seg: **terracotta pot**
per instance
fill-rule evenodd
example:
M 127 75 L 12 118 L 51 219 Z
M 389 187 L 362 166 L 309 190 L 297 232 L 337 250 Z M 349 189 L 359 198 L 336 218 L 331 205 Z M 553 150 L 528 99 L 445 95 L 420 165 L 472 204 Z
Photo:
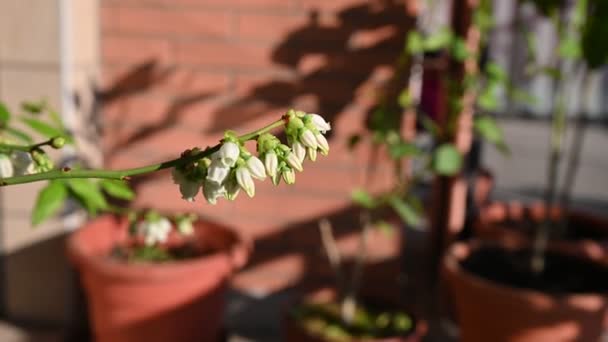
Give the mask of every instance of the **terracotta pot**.
M 287 311 L 285 309 L 283 326 L 284 340 L 288 342 L 331 342 L 331 340 L 327 340 L 321 337 L 312 334 L 298 324 L 294 319 L 290 311 L 295 306 L 300 305 L 304 300 L 293 301 Z M 417 342 L 421 341 L 428 331 L 428 327 L 425 321 L 419 320 L 414 320 L 414 330 L 410 335 L 403 337 L 393 337 L 373 339 L 354 339 L 349 341 L 356 342 Z M 327 302 L 336 299 L 336 292 L 332 289 L 323 289 L 312 294 L 306 297 L 305 301 L 322 302 Z
M 67 250 L 70 258 L 80 272 L 80 277 L 88 299 L 89 313 L 96 341 L 128 342 L 148 341 L 215 341 L 220 333 L 224 306 L 224 296 L 228 278 L 234 270 L 244 265 L 250 253 L 250 244 L 230 229 L 219 225 L 202 222 L 195 223 L 195 241 L 217 252 L 197 258 L 160 264 L 129 264 L 109 258 L 111 249 L 127 240 L 127 220 L 105 216 L 92 221 L 71 235 L 68 241 Z
M 525 205 L 519 202 L 494 202 L 480 209 L 479 216 L 473 226 L 476 236 L 481 239 L 498 241 L 511 246 L 521 246 L 530 242 L 533 235 L 532 227 L 542 223 L 548 213 L 542 202 Z M 553 250 L 560 250 L 570 254 L 575 254 L 582 257 L 587 257 L 597 261 L 608 262 L 608 220 L 593 215 L 585 212 L 571 210 L 567 213 L 569 225 L 572 230 L 570 236 L 563 239 L 551 239 L 549 248 Z M 554 207 L 550 212 L 552 219 L 557 220 L 565 214 L 561 208 Z M 522 222 L 526 223 L 529 227 L 524 229 Z
M 447 281 L 451 294 L 460 328 L 460 337 L 462 342 L 516 342 L 598 341 L 603 331 L 603 321 L 608 302 L 605 294 L 574 294 L 550 295 L 543 292 L 513 287 L 488 280 L 464 269 L 461 264 L 482 244 L 475 241 L 467 243 L 456 243 L 447 252 L 443 261 L 443 276 Z

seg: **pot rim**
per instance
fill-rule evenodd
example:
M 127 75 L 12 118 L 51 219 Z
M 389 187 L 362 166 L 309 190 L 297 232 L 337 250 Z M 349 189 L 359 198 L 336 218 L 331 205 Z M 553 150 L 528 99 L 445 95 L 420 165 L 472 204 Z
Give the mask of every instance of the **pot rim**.
M 225 225 L 202 219 L 196 222 L 205 229 L 217 229 L 232 235 L 234 240 L 228 248 L 223 248 L 210 254 L 188 259 L 163 263 L 126 263 L 107 258 L 103 254 L 95 253 L 86 250 L 79 239 L 87 229 L 94 229 L 100 225 L 112 225 L 117 229 L 124 223 L 126 218 L 110 214 L 106 214 L 85 223 L 82 227 L 70 234 L 66 244 L 66 251 L 70 260 L 80 269 L 89 268 L 113 278 L 132 279 L 140 279 L 144 277 L 150 280 L 166 280 L 168 272 L 175 273 L 181 273 L 200 272 L 201 268 L 206 268 L 212 264 L 227 263 L 229 268 L 234 271 L 243 267 L 249 259 L 252 249 L 252 239 L 238 230 L 230 228 Z M 108 253 L 109 249 L 104 250 Z
M 443 265 L 444 273 L 447 272 L 450 277 L 457 277 L 470 282 L 477 286 L 489 288 L 501 293 L 501 295 L 513 297 L 523 297 L 530 301 L 534 298 L 539 298 L 550 301 L 568 301 L 576 299 L 583 300 L 600 296 L 604 296 L 607 294 L 599 292 L 552 294 L 532 289 L 515 287 L 507 284 L 493 281 L 465 269 L 461 265 L 461 261 L 469 257 L 472 251 L 483 246 L 492 246 L 505 249 L 516 249 L 521 247 L 498 241 L 487 241 L 474 239 L 467 242 L 457 242 L 448 248 L 443 259 Z M 596 262 L 590 259 L 582 258 L 590 262 Z M 566 254 L 560 251 L 555 251 L 559 253 Z

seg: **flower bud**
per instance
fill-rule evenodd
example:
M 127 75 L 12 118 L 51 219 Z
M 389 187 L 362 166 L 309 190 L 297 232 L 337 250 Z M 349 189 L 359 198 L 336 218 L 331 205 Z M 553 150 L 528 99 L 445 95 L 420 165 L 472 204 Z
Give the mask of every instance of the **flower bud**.
M 239 167 L 236 171 L 236 178 L 238 183 L 241 187 L 247 193 L 249 197 L 253 197 L 255 194 L 255 185 L 251 176 L 251 174 L 247 168 L 245 167 Z
M 321 134 L 316 134 L 315 136 L 317 143 L 318 147 L 323 155 L 327 155 L 329 151 L 329 145 L 326 138 Z
M 275 177 L 277 174 L 278 163 L 278 159 L 276 153 L 271 151 L 271 152 L 266 153 L 264 157 L 264 161 L 267 174 L 271 177 Z
M 230 167 L 223 164 L 223 162 L 219 159 L 213 160 L 209 167 L 206 179 L 207 181 L 215 183 L 218 185 L 221 185 L 228 175 L 230 170 Z
M 192 235 L 194 232 L 194 227 L 191 219 L 186 218 L 184 218 L 177 221 L 177 229 L 180 234 L 185 235 Z
M 12 163 L 9 157 L 5 154 L 0 154 L 0 178 L 5 178 L 12 177 L 14 173 L 14 171 Z
M 308 129 L 304 129 L 301 134 L 300 136 L 300 140 L 303 144 L 304 146 L 315 149 L 317 148 L 317 141 L 312 131 Z
M 303 144 L 298 141 L 297 141 L 292 144 L 292 148 L 293 152 L 298 158 L 301 164 L 304 160 L 306 155 L 306 148 Z
M 236 199 L 240 191 L 240 187 L 237 181 L 232 177 L 226 181 L 226 185 L 225 186 L 226 190 L 226 194 L 225 196 L 228 200 L 233 201 Z
M 62 148 L 65 144 L 65 138 L 61 136 L 57 136 L 57 137 L 52 138 L 51 142 L 51 146 L 56 149 L 58 149 Z
M 314 162 L 315 160 L 316 162 L 317 155 L 317 151 L 316 149 L 308 148 L 307 150 L 309 159 Z
M 290 185 L 295 183 L 295 173 L 293 169 L 290 169 L 283 171 L 282 176 L 283 174 L 283 178 L 286 184 Z
M 216 156 L 217 159 L 225 166 L 229 167 L 233 167 L 238 159 L 240 154 L 240 148 L 236 143 L 232 142 L 224 142 L 220 148 Z
M 318 131 L 322 133 L 326 133 L 327 131 L 331 130 L 331 125 L 321 116 L 317 114 L 310 114 L 312 118 L 312 122 L 315 127 Z
M 208 203 L 214 205 L 217 203 L 217 199 L 221 197 L 225 197 L 226 194 L 226 190 L 224 186 L 215 182 L 211 181 L 205 181 L 203 188 L 203 194 Z
M 303 169 L 302 164 L 297 156 L 293 152 L 289 152 L 286 158 L 286 161 L 289 166 L 294 169 L 301 172 Z
M 251 156 L 246 162 L 246 164 L 252 176 L 257 179 L 264 180 L 266 177 L 266 173 L 264 164 L 262 163 L 260 159 L 255 156 Z

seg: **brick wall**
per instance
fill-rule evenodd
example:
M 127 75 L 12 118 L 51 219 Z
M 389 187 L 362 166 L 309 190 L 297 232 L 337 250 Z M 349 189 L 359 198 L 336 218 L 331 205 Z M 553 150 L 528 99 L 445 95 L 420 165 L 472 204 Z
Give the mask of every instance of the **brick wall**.
M 273 274 L 286 273 L 287 282 L 295 281 L 303 263 L 322 264 L 315 224 L 317 218 L 326 215 L 341 216 L 346 237 L 354 226 L 349 200 L 352 187 L 362 186 L 370 156 L 369 144 L 363 144 L 351 153 L 346 149 L 346 140 L 353 133 L 363 129 L 366 116 L 376 97 L 377 89 L 391 77 L 393 64 L 401 48 L 408 21 L 403 3 L 396 1 L 316 0 L 101 0 L 101 40 L 103 80 L 98 93 L 103 101 L 104 150 L 108 166 L 116 168 L 134 166 L 175 157 L 185 148 L 214 144 L 228 127 L 243 133 L 275 119 L 289 107 L 318 112 L 331 119 L 334 129 L 330 138 L 331 154 L 314 164 L 306 164 L 304 173 L 297 175 L 296 185 L 273 188 L 269 182 L 258 183 L 256 197 L 252 200 L 242 196 L 234 202 L 223 201 L 215 207 L 206 204 L 202 198 L 193 204 L 180 200 L 178 191 L 165 172 L 136 182 L 139 195 L 138 205 L 177 210 L 195 210 L 210 218 L 229 223 L 259 239 L 252 268 L 264 269 Z M 380 189 L 390 184 L 390 167 L 380 162 L 371 188 Z M 387 248 L 379 248 L 379 254 L 386 254 Z

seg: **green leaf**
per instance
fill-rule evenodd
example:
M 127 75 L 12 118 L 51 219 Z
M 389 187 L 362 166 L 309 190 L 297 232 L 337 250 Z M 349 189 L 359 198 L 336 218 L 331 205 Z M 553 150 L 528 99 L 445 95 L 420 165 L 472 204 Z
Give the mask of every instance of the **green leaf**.
M 5 127 L 5 132 L 9 135 L 10 135 L 28 144 L 32 144 L 33 140 L 30 135 L 18 129 L 11 127 L 7 127 L 6 129 Z
M 487 111 L 496 111 L 499 106 L 497 95 L 496 84 L 494 83 L 490 83 L 485 87 L 479 95 L 477 99 L 477 104 L 482 110 Z
M 126 182 L 118 180 L 103 179 L 99 183 L 102 189 L 106 192 L 111 196 L 120 199 L 127 200 L 131 200 L 135 197 L 135 193 L 133 191 Z
M 395 211 L 402 219 L 407 225 L 417 227 L 420 223 L 420 216 L 412 206 L 401 198 L 396 196 L 392 196 L 394 197 L 389 198 L 388 202 Z
M 559 55 L 564 58 L 569 59 L 577 59 L 581 56 L 582 52 L 581 47 L 578 40 L 573 37 L 568 37 L 561 40 L 558 49 Z
M 449 29 L 444 27 L 435 32 L 426 38 L 424 42 L 424 47 L 426 51 L 436 51 L 449 46 L 451 42 L 453 37 L 452 33 Z
M 373 225 L 377 228 L 387 236 L 391 236 L 394 234 L 395 226 L 392 224 L 382 220 L 377 222 Z
M 492 117 L 488 116 L 476 116 L 474 122 L 474 128 L 478 134 L 486 140 L 494 144 L 500 143 L 504 141 L 503 133 L 496 121 Z
M 41 100 L 39 101 L 25 101 L 21 103 L 21 108 L 26 112 L 32 114 L 41 114 L 44 110 L 46 107 L 46 102 L 45 100 Z
M 424 41 L 422 35 L 417 31 L 410 31 L 407 37 L 407 51 L 411 54 L 419 54 L 423 52 L 424 52 Z
M 22 118 L 22 121 L 32 129 L 46 137 L 51 138 L 59 136 L 63 136 L 66 140 L 67 143 L 73 143 L 73 138 L 67 134 L 61 129 L 52 126 L 47 123 L 37 119 L 33 118 Z
M 7 107 L 4 103 L 0 102 L 0 125 L 5 126 L 9 121 L 11 117 L 11 116 L 10 112 Z
M 458 37 L 457 37 L 453 40 L 452 47 L 452 55 L 456 60 L 461 62 L 465 60 L 470 56 L 470 52 L 469 52 L 465 42 L 462 38 Z
M 389 145 L 389 153 L 392 159 L 399 159 L 403 157 L 414 156 L 419 155 L 421 152 L 419 148 L 414 144 L 402 141 L 394 144 Z
M 487 72 L 488 77 L 495 81 L 504 82 L 508 79 L 507 73 L 502 66 L 494 62 L 488 62 L 485 68 L 486 74 Z
M 63 181 L 51 181 L 40 191 L 36 200 L 36 203 L 33 209 L 31 219 L 33 225 L 37 225 L 57 213 L 57 212 L 62 206 L 67 196 L 67 190 Z
M 421 123 L 425 130 L 431 134 L 435 138 L 439 137 L 441 130 L 440 126 L 432 119 L 430 117 L 426 116 L 420 116 Z
M 357 204 L 363 207 L 368 209 L 372 209 L 376 207 L 377 203 L 373 196 L 366 191 L 362 189 L 356 189 L 352 191 L 351 196 L 352 200 Z
M 98 184 L 88 179 L 74 178 L 67 181 L 67 182 L 70 189 L 79 201 L 87 210 L 92 215 L 96 215 L 99 210 L 107 209 L 108 205 L 103 193 L 100 190 Z
M 463 162 L 462 157 L 460 153 L 453 144 L 445 143 L 438 147 L 435 151 L 433 157 L 433 169 L 439 174 L 445 176 L 451 176 L 457 174 L 460 170 Z

